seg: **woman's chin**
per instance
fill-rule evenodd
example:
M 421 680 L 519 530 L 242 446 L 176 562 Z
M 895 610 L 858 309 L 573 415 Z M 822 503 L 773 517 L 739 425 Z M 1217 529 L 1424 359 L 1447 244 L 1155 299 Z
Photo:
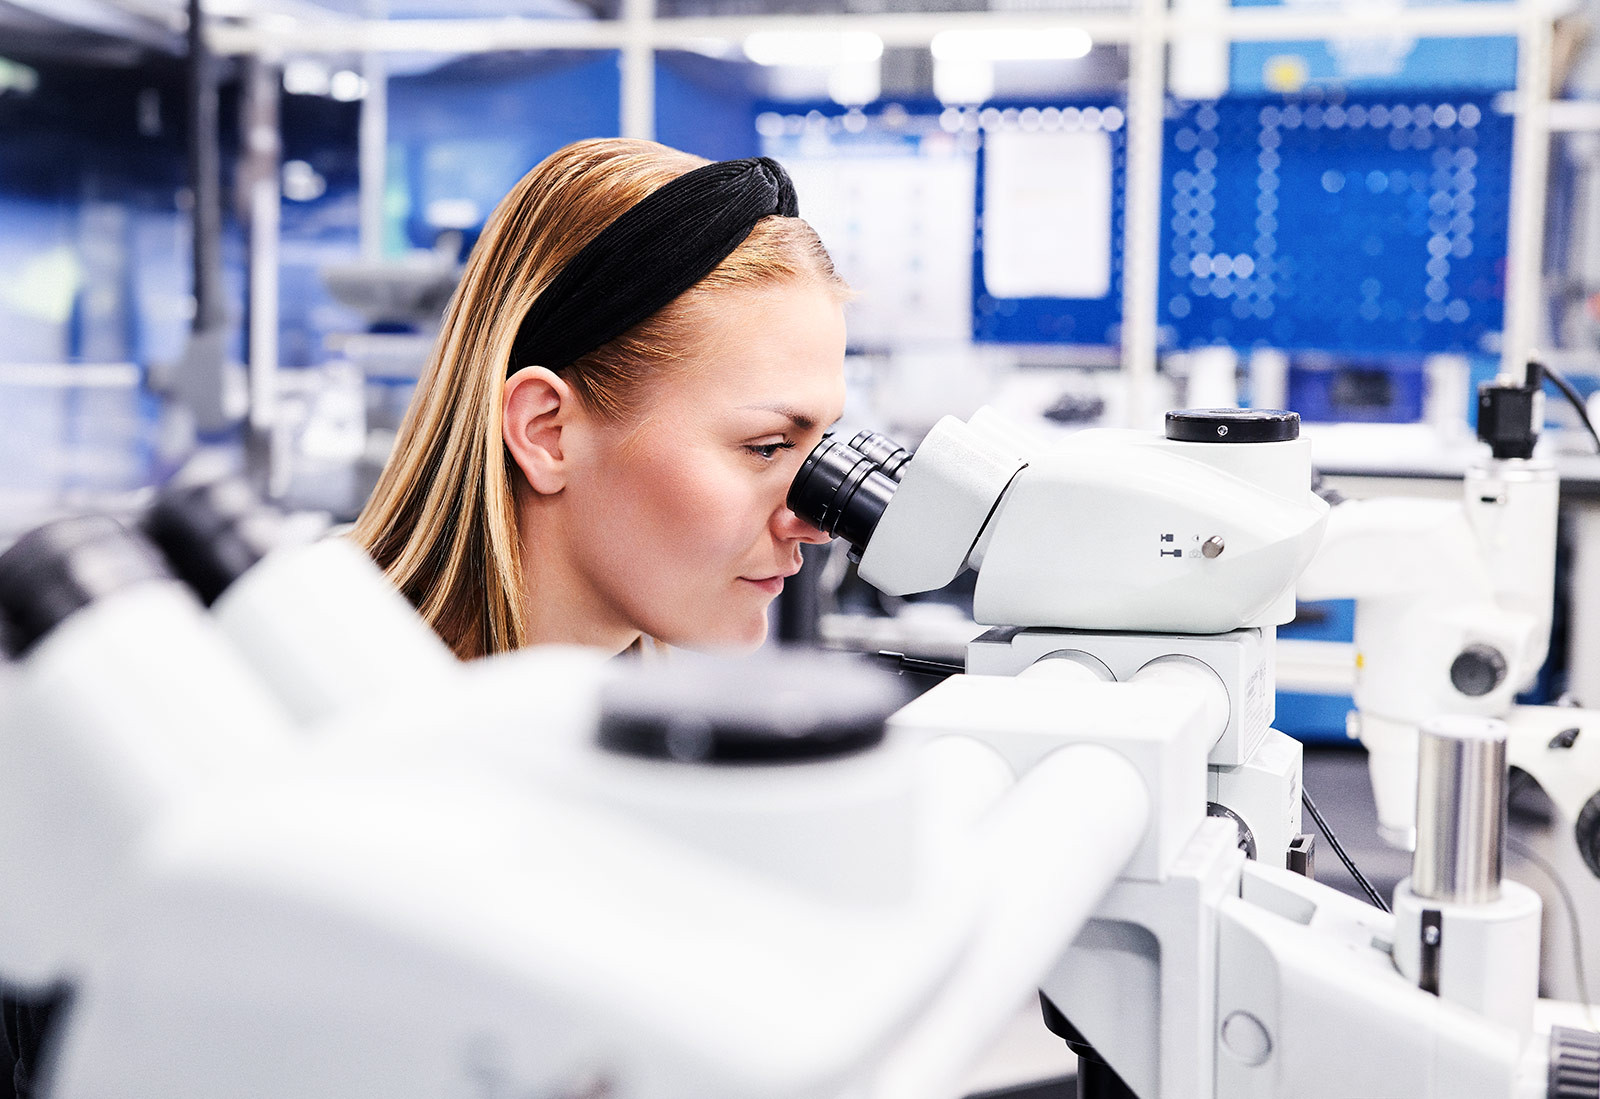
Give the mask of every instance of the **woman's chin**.
M 736 654 L 748 654 L 759 648 L 766 640 L 768 633 L 768 624 L 765 614 L 745 623 L 729 624 L 726 628 L 688 632 L 676 639 L 661 638 L 672 647 L 702 652 Z

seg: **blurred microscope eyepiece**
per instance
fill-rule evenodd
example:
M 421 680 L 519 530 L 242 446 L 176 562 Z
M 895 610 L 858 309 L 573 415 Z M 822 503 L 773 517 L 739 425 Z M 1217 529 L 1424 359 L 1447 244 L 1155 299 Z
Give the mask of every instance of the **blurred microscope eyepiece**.
M 791 485 L 786 502 L 791 511 L 829 535 L 845 539 L 857 552 L 864 548 L 898 486 L 897 476 L 886 474 L 875 455 L 887 455 L 894 460 L 895 475 L 909 458 L 897 459 L 894 452 L 905 453 L 882 436 L 872 436 L 867 441 L 872 454 L 864 453 L 852 444 L 826 437 L 806 458 Z
M 236 581 L 285 540 L 283 513 L 264 503 L 247 483 L 235 477 L 188 484 L 175 484 L 162 491 L 140 521 L 143 530 L 160 549 L 177 575 L 194 590 L 204 604 L 210 607 Z
M 156 581 L 172 583 L 175 579 L 166 562 L 149 542 L 107 515 L 85 515 L 52 522 L 26 533 L 0 557 L 0 616 L 6 623 L 0 631 L 0 641 L 11 658 L 20 658 L 76 612 L 134 585 Z

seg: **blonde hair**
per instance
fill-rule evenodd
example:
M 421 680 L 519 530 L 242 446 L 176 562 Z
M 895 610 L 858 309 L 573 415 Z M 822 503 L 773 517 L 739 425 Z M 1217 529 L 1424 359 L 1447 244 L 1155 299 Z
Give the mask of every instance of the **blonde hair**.
M 524 176 L 491 215 L 444 315 L 441 332 L 398 433 L 395 448 L 351 533 L 462 660 L 518 648 L 526 643 L 525 600 L 513 477 L 521 475 L 506 454 L 501 432 L 503 388 L 513 341 L 526 310 L 569 260 L 615 218 L 653 190 L 707 161 L 652 142 L 601 138 L 569 145 L 553 154 Z M 708 276 L 656 314 L 561 371 L 584 405 L 610 422 L 629 423 L 641 417 L 652 386 L 667 379 L 692 356 L 695 313 L 728 289 L 794 282 L 822 285 L 843 301 L 849 294 L 815 232 L 798 218 L 768 217 L 757 223 L 746 240 Z

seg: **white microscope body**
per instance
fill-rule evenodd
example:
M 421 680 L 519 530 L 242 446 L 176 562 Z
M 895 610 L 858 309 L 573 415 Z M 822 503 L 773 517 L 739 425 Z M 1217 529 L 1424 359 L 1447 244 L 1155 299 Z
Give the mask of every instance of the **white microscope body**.
M 391 708 L 347 694 L 376 680 L 359 673 L 330 693 L 324 666 L 289 675 L 301 637 L 265 604 L 240 654 L 131 532 L 105 522 L 85 537 L 43 539 L 43 572 L 95 578 L 67 605 L 34 592 L 40 569 L 14 556 L 0 563 L 4 610 L 40 619 L 3 680 L 7 785 L 20 795 L 0 820 L 0 865 L 9 893 L 0 976 L 33 989 L 67 988 L 42 1070 L 44 1094 L 54 1097 L 405 1096 L 816 1097 L 889 1093 L 912 1071 L 952 1079 L 1081 924 L 1131 854 L 1150 803 L 1136 772 L 1119 758 L 1087 745 L 1035 770 L 974 830 L 939 829 L 939 860 L 928 860 L 914 746 L 902 737 L 880 744 L 887 706 L 834 666 L 759 682 L 744 668 L 684 687 L 679 663 L 665 696 L 606 703 L 606 690 L 635 681 L 588 652 L 529 651 L 424 680 Z M 820 718 L 793 728 L 792 696 L 821 680 L 855 740 L 780 767 L 753 766 L 737 749 L 792 752 L 835 726 Z M 295 549 L 252 565 L 212 606 L 299 570 L 340 578 L 348 564 Z M 729 765 L 694 766 L 718 741 L 700 721 L 719 699 L 733 703 Z M 1109 820 L 1119 835 L 1038 869 L 1060 836 Z M 368 593 L 318 583 L 316 616 L 368 606 Z M 777 705 L 764 739 L 750 737 L 743 700 L 752 691 Z M 599 748 L 608 713 L 624 749 L 648 727 L 666 755 Z M 427 646 L 410 646 L 416 666 L 383 669 L 432 676 L 437 662 Z M 392 620 L 382 608 L 342 627 L 347 639 Z M 929 1055 L 896 1054 L 908 1030 L 932 1046 Z
M 1305 448 L 1293 438 L 1234 445 L 1105 433 L 1045 451 L 988 414 L 939 425 L 895 486 L 871 462 L 845 482 L 884 503 L 861 539 L 863 576 L 890 591 L 922 591 L 978 566 L 980 612 L 1002 627 L 974 644 L 968 673 L 894 712 L 881 745 L 752 767 L 746 698 L 774 699 L 761 750 L 796 739 L 783 722 L 811 694 L 844 689 L 845 677 L 809 672 L 798 686 L 726 679 L 620 702 L 606 697 L 611 675 L 590 654 L 532 651 L 447 671 L 426 645 L 387 649 L 424 683 L 394 706 L 302 688 L 326 669 L 297 666 L 268 595 L 292 596 L 294 570 L 258 570 L 258 618 L 216 616 L 272 691 L 253 694 L 281 742 L 286 704 L 305 740 L 255 776 L 235 771 L 155 797 L 96 898 L 105 931 L 69 943 L 76 992 L 48 1080 L 52 1099 L 454 1094 L 629 1099 L 931 1099 L 958 1094 L 959 1073 L 1029 989 L 1043 987 L 1050 1019 L 1087 1051 L 1084 1071 L 1144 1099 L 1249 1095 L 1543 1096 L 1552 1055 L 1528 1023 L 1523 964 L 1497 986 L 1516 990 L 1505 1017 L 1482 1010 L 1484 984 L 1447 944 L 1434 958 L 1437 995 L 1403 962 L 1427 915 L 1402 923 L 1281 868 L 1299 831 L 1299 747 L 1272 729 L 1272 630 L 1292 613 L 1293 581 L 1315 550 L 1327 510 L 1310 492 Z M 183 698 L 182 670 L 140 664 L 149 680 Z M 47 758 L 18 767 L 14 782 L 52 780 Z M 1263 429 L 1248 418 L 1194 428 Z M 29 734 L 70 735 L 40 718 Z M 371 684 L 401 683 L 387 663 Z M 74 620 L 95 635 L 93 605 Z M 11 681 L 40 674 L 31 657 Z
M 1024 433 L 986 410 L 967 424 L 943 420 L 890 485 L 837 452 L 797 478 L 790 507 L 855 544 L 862 578 L 894 595 L 940 586 L 966 567 L 978 569 L 974 616 L 997 627 L 971 644 L 967 667 L 900 711 L 891 724 L 931 741 L 976 739 L 1005 770 L 1021 775 L 1067 745 L 1097 743 L 1137 766 L 1155 805 L 1137 851 L 1090 921 L 1041 983 L 1047 1021 L 1082 1054 L 1080 1094 L 1169 1099 L 1232 1096 L 1518 1096 L 1543 1094 L 1552 1059 L 1548 1036 L 1532 1029 L 1537 974 L 1538 898 L 1511 882 L 1451 913 L 1446 945 L 1426 975 L 1406 961 L 1443 901 L 1436 894 L 1394 918 L 1283 868 L 1301 821 L 1299 745 L 1272 729 L 1272 629 L 1292 617 L 1294 582 L 1315 551 L 1329 510 L 1310 490 L 1309 451 L 1281 421 L 1238 413 L 1180 417 L 1168 439 L 1090 432 L 1053 447 L 1023 445 Z M 1469 953 L 1483 927 L 1515 944 L 1495 974 Z M 1060 838 L 1063 850 L 1102 839 L 1093 835 Z

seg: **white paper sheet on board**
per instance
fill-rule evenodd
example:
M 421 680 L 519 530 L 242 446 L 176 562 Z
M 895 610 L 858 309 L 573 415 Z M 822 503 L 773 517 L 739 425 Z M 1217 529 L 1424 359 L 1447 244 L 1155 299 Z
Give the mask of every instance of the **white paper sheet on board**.
M 1106 132 L 989 132 L 985 145 L 983 229 L 984 281 L 989 295 L 1001 298 L 1041 297 L 1091 299 L 1107 297 L 1111 287 L 1112 172 L 1111 139 Z

